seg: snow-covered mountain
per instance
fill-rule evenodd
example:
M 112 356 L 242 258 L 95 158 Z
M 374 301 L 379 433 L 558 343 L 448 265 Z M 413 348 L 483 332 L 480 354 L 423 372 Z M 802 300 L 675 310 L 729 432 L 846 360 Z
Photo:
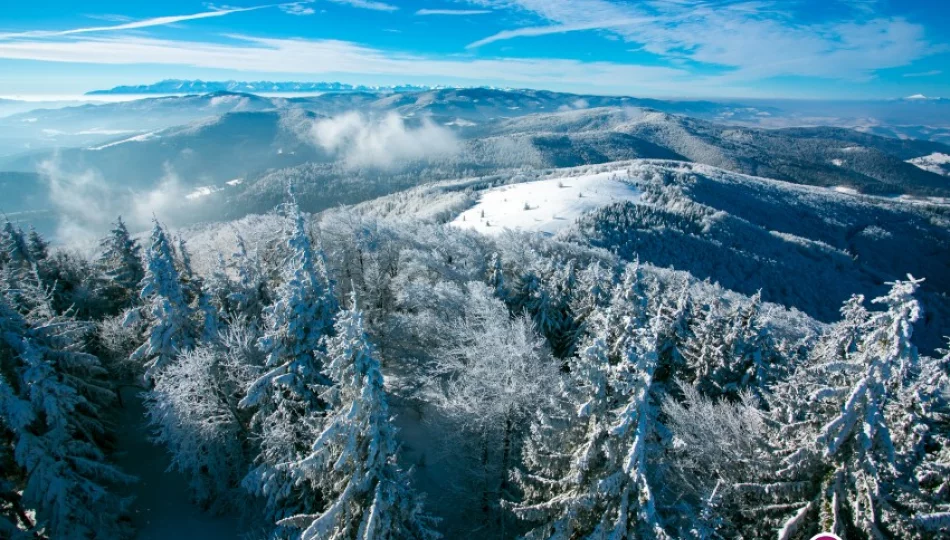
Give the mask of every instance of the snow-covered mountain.
M 118 86 L 108 89 L 90 91 L 85 95 L 113 95 L 134 94 L 138 95 L 155 94 L 196 94 L 220 92 L 261 93 L 288 93 L 389 91 L 401 92 L 427 90 L 431 87 L 414 85 L 374 86 L 356 85 L 337 82 L 302 82 L 272 81 L 211 81 L 170 79 L 151 84 L 124 86 Z
M 436 183 L 357 205 L 362 212 L 390 217 L 445 221 L 455 227 L 495 237 L 521 231 L 554 234 L 556 238 L 604 248 L 627 259 L 686 270 L 701 279 L 708 278 L 724 287 L 751 295 L 760 290 L 764 299 L 801 310 L 821 320 L 835 320 L 839 304 L 860 290 L 873 294 L 887 289 L 885 283 L 911 274 L 928 278 L 923 290 L 930 315 L 918 341 L 934 348 L 943 344 L 942 332 L 950 323 L 950 303 L 944 293 L 950 289 L 950 228 L 946 203 L 849 194 L 823 187 L 804 186 L 732 172 L 700 164 L 655 160 L 624 162 L 496 176 L 490 178 Z M 576 197 L 581 192 L 593 195 L 586 200 Z

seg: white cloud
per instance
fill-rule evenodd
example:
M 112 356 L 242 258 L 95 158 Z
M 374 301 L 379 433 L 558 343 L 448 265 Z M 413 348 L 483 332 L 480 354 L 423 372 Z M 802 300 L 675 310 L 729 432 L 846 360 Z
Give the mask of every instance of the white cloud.
M 925 37 L 924 27 L 898 17 L 883 17 L 870 7 L 876 2 L 861 0 L 841 2 L 851 13 L 838 19 L 803 23 L 790 11 L 800 5 L 792 2 L 731 0 L 654 0 L 637 3 L 615 3 L 602 0 L 469 0 L 473 5 L 514 9 L 530 13 L 549 24 L 503 31 L 474 42 L 468 47 L 477 47 L 504 40 L 585 30 L 599 30 L 643 46 L 643 50 L 671 61 L 690 61 L 732 69 L 731 80 L 744 80 L 783 75 L 808 76 L 844 79 L 868 79 L 876 70 L 906 65 L 936 50 Z
M 477 58 L 458 56 L 436 57 L 393 53 L 336 40 L 273 39 L 242 36 L 228 36 L 239 41 L 233 44 L 166 40 L 126 36 L 113 38 L 82 38 L 67 40 L 22 40 L 0 43 L 0 58 L 113 65 L 140 64 L 173 65 L 268 73 L 319 75 L 342 74 L 414 76 L 442 81 L 449 79 L 477 82 L 496 81 L 511 85 L 542 84 L 632 91 L 668 91 L 682 88 L 687 73 L 679 69 L 657 66 L 645 66 L 604 62 L 586 62 L 565 59 Z
M 398 7 L 393 5 L 382 2 L 371 0 L 328 0 L 330 1 L 339 4 L 347 5 L 358 8 L 380 11 L 395 11 L 399 9 Z
M 0 39 L 55 37 L 79 34 L 107 32 L 139 29 L 173 24 L 193 20 L 220 17 L 235 13 L 251 11 L 271 7 L 271 5 L 242 8 L 221 9 L 192 14 L 160 17 L 129 22 L 115 25 L 79 28 L 56 31 L 43 30 L 0 34 Z
M 336 117 L 315 122 L 310 134 L 315 145 L 339 156 L 346 165 L 353 168 L 364 167 L 388 168 L 403 163 L 454 155 L 459 149 L 458 139 L 450 131 L 425 119 L 418 127 L 409 127 L 399 115 L 391 113 L 381 118 L 374 119 L 354 111 Z
M 187 192 L 176 174 L 169 168 L 160 183 L 152 189 L 130 190 L 121 190 L 109 185 L 97 171 L 91 169 L 69 170 L 56 156 L 40 164 L 39 170 L 48 181 L 49 199 L 56 211 L 59 219 L 56 235 L 57 242 L 83 243 L 94 240 L 107 231 L 117 216 L 121 215 L 133 231 L 146 230 L 153 216 L 158 216 L 173 223 L 180 220 L 187 221 L 189 209 L 183 203 Z
M 491 43 L 521 37 L 534 37 L 580 31 L 603 30 L 633 26 L 639 23 L 651 22 L 653 19 L 642 18 L 634 19 L 628 17 L 609 21 L 598 21 L 583 23 L 553 25 L 549 26 L 527 27 L 511 30 L 505 30 L 469 44 L 468 49 L 477 48 Z
M 312 0 L 302 2 L 282 4 L 278 7 L 284 12 L 291 15 L 302 16 L 306 16 L 315 14 L 315 10 L 308 5 L 312 3 Z
M 941 70 L 931 70 L 923 72 L 907 73 L 902 76 L 906 78 L 924 77 L 928 77 L 940 75 L 944 72 Z
M 414 13 L 419 16 L 431 16 L 435 15 L 456 16 L 479 15 L 492 13 L 492 10 L 475 10 L 453 9 L 420 9 Z

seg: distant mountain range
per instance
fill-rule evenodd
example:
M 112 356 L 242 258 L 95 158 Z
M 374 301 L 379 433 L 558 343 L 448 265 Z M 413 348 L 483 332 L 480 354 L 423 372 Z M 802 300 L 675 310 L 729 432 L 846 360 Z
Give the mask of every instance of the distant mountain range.
M 262 81 L 249 82 L 243 81 L 210 81 L 169 79 L 146 85 L 118 86 L 110 89 L 89 91 L 85 95 L 170 94 L 201 94 L 215 92 L 268 93 L 354 92 L 405 92 L 430 90 L 436 87 L 411 85 L 377 86 L 354 85 L 337 82 L 284 82 Z

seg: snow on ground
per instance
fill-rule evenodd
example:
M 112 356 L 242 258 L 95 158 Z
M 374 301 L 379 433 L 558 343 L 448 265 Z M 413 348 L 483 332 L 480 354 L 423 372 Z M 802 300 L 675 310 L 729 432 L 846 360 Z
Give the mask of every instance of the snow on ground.
M 641 194 L 628 180 L 628 173 L 624 170 L 582 176 L 559 178 L 502 186 L 483 191 L 478 203 L 458 216 L 451 224 L 457 227 L 470 229 L 489 235 L 499 234 L 506 229 L 543 232 L 550 235 L 572 224 L 582 214 L 618 201 L 636 201 Z
M 201 186 L 195 187 L 193 191 L 185 195 L 185 198 L 191 200 L 195 200 L 212 194 L 223 190 L 224 188 L 217 186 Z
M 89 148 L 89 150 L 99 151 L 111 147 L 131 142 L 142 142 L 157 137 L 156 132 L 150 132 L 106 144 Z
M 908 160 L 907 162 L 916 166 L 921 169 L 945 176 L 950 176 L 950 155 L 939 153 L 934 153 L 929 155 Z

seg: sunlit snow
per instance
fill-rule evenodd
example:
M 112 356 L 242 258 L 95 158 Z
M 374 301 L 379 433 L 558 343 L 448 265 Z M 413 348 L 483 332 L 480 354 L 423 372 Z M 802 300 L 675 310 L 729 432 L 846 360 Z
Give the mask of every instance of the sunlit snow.
M 641 194 L 628 180 L 627 171 L 614 171 L 576 177 L 558 178 L 504 186 L 484 191 L 478 203 L 458 216 L 451 224 L 457 227 L 472 229 L 485 234 L 499 234 L 506 229 L 543 232 L 551 235 L 573 223 L 582 214 L 618 201 L 636 201 Z
M 923 170 L 946 176 L 950 176 L 950 155 L 941 153 L 933 153 L 929 155 L 908 160 L 908 163 L 912 164 Z

